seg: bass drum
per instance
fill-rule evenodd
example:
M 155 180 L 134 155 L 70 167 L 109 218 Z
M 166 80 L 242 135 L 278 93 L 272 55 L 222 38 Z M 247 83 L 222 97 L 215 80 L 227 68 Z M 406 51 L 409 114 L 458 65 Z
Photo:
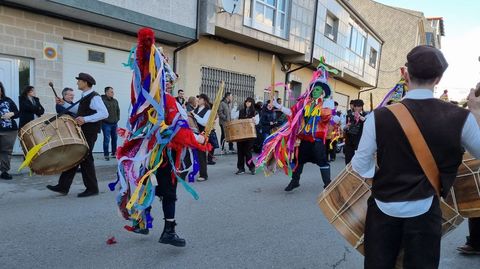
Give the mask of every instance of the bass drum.
M 463 155 L 462 163 L 459 168 L 457 173 L 457 177 L 450 191 L 450 195 L 447 197 L 446 202 L 453 207 L 457 209 L 462 216 L 466 218 L 480 217 L 480 160 L 475 159 L 468 152 Z
M 54 115 L 45 115 L 28 123 L 20 129 L 18 134 L 21 146 L 25 156 L 32 148 L 48 139 L 48 141 L 33 158 L 30 164 L 30 169 L 35 173 L 41 175 L 46 175 L 57 174 L 72 168 L 80 163 L 88 153 L 89 148 L 83 133 L 80 127 L 71 116 L 65 115 L 58 117 Z M 48 120 L 55 116 L 51 122 Z
M 363 242 L 364 238 L 364 231 L 367 209 L 367 199 L 371 196 L 370 185 L 360 176 L 352 170 L 351 164 L 348 164 L 345 168 L 336 178 L 320 195 L 318 199 L 318 204 L 321 210 L 327 219 L 348 242 L 358 251 L 362 254 L 364 254 Z M 442 237 L 456 228 L 462 223 L 463 219 L 455 208 L 443 201 L 442 198 L 440 205 L 442 212 Z M 400 253 L 396 268 L 402 268 L 402 254 Z

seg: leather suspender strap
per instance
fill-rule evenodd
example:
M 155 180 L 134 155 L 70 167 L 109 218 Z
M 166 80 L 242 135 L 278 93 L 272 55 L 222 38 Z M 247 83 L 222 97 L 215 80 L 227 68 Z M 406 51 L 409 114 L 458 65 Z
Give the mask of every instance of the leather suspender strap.
M 429 148 L 420 130 L 413 117 L 404 104 L 400 103 L 392 105 L 386 107 L 394 114 L 405 134 L 422 169 L 431 184 L 435 190 L 438 196 L 440 196 L 440 191 L 441 187 L 439 169 Z

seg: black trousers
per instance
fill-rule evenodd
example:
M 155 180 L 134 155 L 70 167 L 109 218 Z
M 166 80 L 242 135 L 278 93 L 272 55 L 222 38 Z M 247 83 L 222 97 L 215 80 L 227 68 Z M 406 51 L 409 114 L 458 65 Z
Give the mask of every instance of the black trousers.
M 255 140 L 244 140 L 246 141 L 237 142 L 237 168 L 240 170 L 245 170 L 245 163 L 250 170 L 254 170 L 255 166 L 252 161 L 251 163 L 250 161 L 252 158 L 252 150 Z
M 480 217 L 476 218 L 472 218 L 468 219 L 469 233 L 469 242 L 468 242 L 470 246 L 476 249 L 480 249 Z
M 225 127 L 222 125 L 220 125 L 221 129 L 221 148 L 222 152 L 224 150 L 225 136 Z M 232 151 L 234 150 L 233 145 L 233 143 L 231 142 L 228 143 L 229 147 L 229 150 Z
M 354 155 L 356 148 L 352 145 L 345 144 L 344 148 L 345 162 L 346 165 L 350 163 Z
M 176 189 L 177 191 L 177 180 L 172 180 L 172 167 L 170 163 L 171 162 L 167 162 L 156 171 L 156 176 L 158 184 L 155 189 L 156 196 L 160 197 L 162 201 L 162 207 L 165 219 L 175 219 L 175 205 L 177 198 Z M 173 153 L 171 158 L 175 159 L 175 154 Z
M 423 269 L 438 268 L 440 255 L 440 247 L 442 220 L 438 197 L 434 198 L 430 209 L 422 215 L 410 218 L 400 218 L 392 217 L 383 213 L 378 207 L 372 196 L 368 201 L 368 206 L 365 227 L 365 234 L 364 241 L 365 253 L 364 268 L 369 269 L 391 269 L 395 267 L 398 254 L 402 248 L 404 252 L 403 263 L 404 268 L 408 269 L 413 268 Z
M 292 179 L 296 180 L 300 180 L 300 177 L 303 171 L 304 163 L 310 162 L 318 165 L 322 169 L 330 169 L 330 165 L 328 163 L 326 159 L 325 148 L 323 141 L 319 141 L 311 142 L 302 140 L 299 147 L 298 160 L 294 160 L 295 165 L 298 162 L 296 169 L 292 172 Z M 326 186 L 331 182 L 326 182 L 324 181 L 328 179 L 321 178 Z
M 199 176 L 206 179 L 208 178 L 207 167 L 207 153 L 199 150 L 197 150 L 198 160 L 200 168 L 199 174 L 200 174 Z
M 81 169 L 82 176 L 84 184 L 87 190 L 95 192 L 98 192 L 98 186 L 92 151 L 94 146 L 97 139 L 98 133 L 88 133 L 84 132 L 85 137 L 89 148 L 88 154 L 84 160 L 79 164 Z M 61 173 L 59 180 L 58 185 L 64 190 L 68 192 L 78 169 L 78 165 L 68 170 Z

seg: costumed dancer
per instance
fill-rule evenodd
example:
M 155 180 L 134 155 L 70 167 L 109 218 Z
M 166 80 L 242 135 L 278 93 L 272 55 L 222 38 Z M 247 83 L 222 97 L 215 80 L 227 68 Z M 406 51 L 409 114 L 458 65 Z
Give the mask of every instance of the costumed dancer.
M 179 181 L 197 200 L 199 195 L 178 175 L 188 170 L 188 181 L 193 183 L 194 177 L 198 170 L 197 158 L 194 154 L 193 148 L 203 151 L 209 150 L 207 146 L 200 144 L 205 140 L 203 136 L 194 134 L 189 127 L 186 119 L 187 114 L 170 94 L 165 90 L 175 82 L 176 76 L 169 66 L 165 57 L 155 46 L 154 32 L 148 28 L 142 28 L 138 34 L 138 44 L 132 51 L 133 57 L 129 57 L 129 65 L 133 70 L 133 76 L 131 86 L 131 102 L 132 108 L 127 125 L 128 130 L 120 129 L 119 133 L 124 137 L 125 143 L 117 149 L 118 169 L 118 177 L 117 182 L 109 184 L 110 189 L 114 191 L 116 183 L 120 182 L 121 188 L 116 200 L 124 218 L 133 222 L 133 226 L 124 226 L 127 230 L 143 234 L 148 234 L 154 220 L 150 214 L 151 206 L 155 196 L 160 197 L 162 204 L 165 222 L 165 227 L 158 242 L 182 247 L 186 244 L 185 240 L 179 237 L 175 231 L 175 203 L 177 199 L 176 188 Z M 190 154 L 190 159 L 194 161 L 192 167 L 184 167 L 182 161 L 186 154 Z
M 336 73 L 339 71 L 330 69 L 324 64 L 324 58 L 322 57 L 320 64 L 314 74 L 307 91 L 297 99 L 297 103 L 288 109 L 275 102 L 274 106 L 288 116 L 288 121 L 273 134 L 267 137 L 263 145 L 262 153 L 257 157 L 256 162 L 257 167 L 263 166 L 264 170 L 267 174 L 274 172 L 277 165 L 288 175 L 292 178 L 285 191 L 290 191 L 300 186 L 299 181 L 305 163 L 312 162 L 319 166 L 323 182 L 325 188 L 330 182 L 330 166 L 326 159 L 325 148 L 325 142 L 327 133 L 328 125 L 332 117 L 332 110 L 334 107 L 334 102 L 330 98 L 333 92 L 328 82 L 329 73 Z
M 326 153 L 326 157 L 328 162 L 334 162 L 336 159 L 336 146 L 341 136 L 341 131 L 339 119 L 341 118 L 337 115 L 337 110 L 338 104 L 335 100 L 334 105 L 334 109 L 332 110 L 332 114 L 333 116 L 328 127 L 327 137 L 325 145 L 327 146 L 325 147 Z

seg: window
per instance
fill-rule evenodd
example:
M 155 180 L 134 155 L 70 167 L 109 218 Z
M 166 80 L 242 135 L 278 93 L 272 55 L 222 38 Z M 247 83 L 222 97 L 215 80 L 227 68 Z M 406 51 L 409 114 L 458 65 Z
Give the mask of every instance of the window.
M 337 38 L 338 28 L 338 19 L 329 13 L 327 13 L 327 15 L 325 25 L 325 30 L 324 35 L 331 40 L 335 42 L 336 42 Z
M 364 56 L 364 50 L 366 39 L 366 34 L 362 29 L 358 28 L 357 27 L 350 24 L 349 26 L 350 30 L 350 38 L 349 49 L 355 53 L 356 54 L 363 58 Z
M 377 52 L 374 48 L 370 48 L 370 54 L 369 61 L 369 65 L 373 67 L 374 68 L 376 68 L 377 57 L 378 53 Z
M 212 102 L 214 101 L 221 81 L 225 82 L 224 92 L 231 92 L 234 98 L 234 102 L 236 102 L 239 106 L 243 105 L 244 100 L 248 97 L 254 98 L 255 81 L 255 77 L 250 75 L 233 72 L 227 70 L 223 70 L 215 68 L 207 67 L 202 67 L 201 72 L 202 79 L 200 89 L 200 93 L 204 93 L 209 97 Z
M 281 37 L 286 38 L 287 34 L 288 22 L 288 15 L 287 8 L 290 0 L 251 0 L 250 13 L 250 18 L 245 17 L 245 23 L 246 25 L 268 33 L 270 33 Z
M 435 47 L 436 45 L 434 35 L 434 33 L 430 32 L 426 32 L 426 45 L 432 46 Z

